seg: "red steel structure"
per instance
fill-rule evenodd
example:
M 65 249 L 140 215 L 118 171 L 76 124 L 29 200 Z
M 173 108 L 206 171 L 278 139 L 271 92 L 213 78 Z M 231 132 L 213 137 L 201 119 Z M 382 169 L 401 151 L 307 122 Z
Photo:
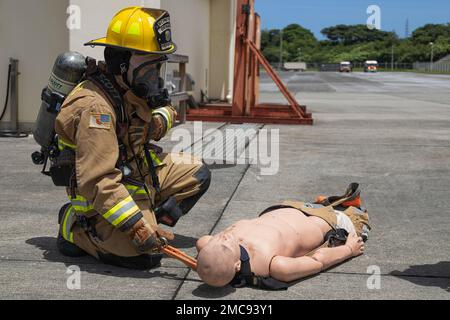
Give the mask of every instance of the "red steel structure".
M 187 120 L 194 121 L 206 121 L 240 123 L 263 123 L 286 124 L 304 124 L 309 125 L 313 124 L 312 114 L 306 111 L 306 107 L 300 105 L 286 87 L 260 51 L 261 36 L 260 17 L 254 10 L 254 0 L 237 0 L 237 18 L 235 48 L 234 83 L 232 104 L 206 104 L 197 109 L 190 108 L 187 112 Z M 259 68 L 261 64 L 289 103 L 287 104 L 259 103 Z

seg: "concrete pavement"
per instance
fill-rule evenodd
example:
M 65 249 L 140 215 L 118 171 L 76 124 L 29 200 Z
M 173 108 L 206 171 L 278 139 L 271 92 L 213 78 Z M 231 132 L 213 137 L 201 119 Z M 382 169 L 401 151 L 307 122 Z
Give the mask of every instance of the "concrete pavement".
M 66 200 L 65 192 L 53 186 L 49 179 L 39 174 L 39 168 L 31 164 L 30 155 L 37 148 L 32 138 L 18 140 L 0 139 L 0 265 L 0 298 L 39 299 L 93 299 L 338 299 L 450 299 L 450 220 L 449 216 L 450 196 L 450 77 L 403 73 L 356 74 L 308 73 L 281 73 L 282 77 L 301 103 L 307 105 L 316 121 L 314 126 L 282 126 L 268 125 L 258 128 L 279 130 L 279 172 L 274 176 L 261 176 L 259 165 L 212 165 L 213 181 L 211 188 L 189 215 L 183 218 L 175 228 L 176 238 L 174 245 L 193 255 L 195 240 L 204 234 L 217 232 L 239 219 L 253 217 L 267 206 L 288 198 L 310 200 L 319 194 L 339 194 L 353 181 L 361 183 L 365 205 L 369 210 L 373 227 L 366 254 L 319 275 L 296 283 L 284 292 L 267 292 L 253 289 L 211 288 L 201 283 L 196 274 L 172 259 L 163 259 L 162 267 L 147 272 L 135 271 L 102 265 L 90 258 L 71 259 L 62 256 L 56 251 L 57 211 Z M 67 290 L 67 266 L 76 265 L 81 269 L 81 290 Z M 268 79 L 262 78 L 261 101 L 282 101 L 282 97 Z M 371 266 L 381 272 L 381 288 L 370 290 L 367 286 Z M 227 124 L 205 123 L 203 128 L 226 130 Z M 177 144 L 168 137 L 161 144 L 167 151 Z M 178 128 L 192 132 L 194 124 L 188 123 Z

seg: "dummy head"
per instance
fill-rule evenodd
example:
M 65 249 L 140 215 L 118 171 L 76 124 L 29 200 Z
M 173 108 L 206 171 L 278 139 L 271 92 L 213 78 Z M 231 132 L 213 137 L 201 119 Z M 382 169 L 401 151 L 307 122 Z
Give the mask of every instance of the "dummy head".
M 240 250 L 238 241 L 231 232 L 223 232 L 211 237 L 203 237 L 199 239 L 197 246 L 200 250 L 197 260 L 197 271 L 201 279 L 206 283 L 212 286 L 219 287 L 225 286 L 234 278 L 235 274 L 239 271 L 241 266 L 240 257 Z

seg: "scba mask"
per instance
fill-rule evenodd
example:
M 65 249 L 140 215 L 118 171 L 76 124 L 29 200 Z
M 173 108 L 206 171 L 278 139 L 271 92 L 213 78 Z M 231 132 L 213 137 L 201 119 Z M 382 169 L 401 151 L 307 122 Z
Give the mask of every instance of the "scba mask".
M 147 101 L 150 108 L 155 109 L 167 106 L 170 102 L 168 91 L 165 87 L 167 64 L 167 56 L 145 55 L 133 54 L 130 59 L 129 67 L 127 76 L 132 90 L 135 95 Z

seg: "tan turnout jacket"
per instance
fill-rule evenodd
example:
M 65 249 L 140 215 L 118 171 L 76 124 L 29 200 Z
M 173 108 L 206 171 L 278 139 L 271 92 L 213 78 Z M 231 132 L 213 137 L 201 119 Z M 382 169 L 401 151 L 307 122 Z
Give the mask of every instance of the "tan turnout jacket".
M 90 216 L 98 213 L 115 227 L 119 228 L 131 218 L 140 211 L 135 201 L 144 200 L 150 200 L 142 184 L 149 183 L 148 170 L 144 154 L 144 143 L 150 140 L 159 140 L 170 128 L 176 117 L 176 111 L 170 106 L 150 111 L 145 101 L 137 97 L 129 90 L 124 96 L 124 102 L 130 121 L 130 128 L 122 128 L 116 133 L 116 116 L 113 107 L 101 89 L 91 82 L 87 80 L 78 85 L 66 99 L 56 120 L 55 130 L 59 137 L 59 148 L 70 148 L 76 151 L 76 189 L 68 191 L 74 210 L 79 214 Z M 122 172 L 116 166 L 119 155 L 118 137 L 120 137 L 127 150 L 127 157 L 132 158 L 134 154 L 138 160 L 140 170 L 146 177 L 142 179 L 135 161 L 130 162 L 132 173 L 131 178 L 140 183 L 129 183 L 122 181 Z M 153 152 L 152 157 L 156 165 L 161 165 Z M 150 224 L 155 226 L 157 222 L 153 218 Z M 162 116 L 166 121 L 160 121 Z

